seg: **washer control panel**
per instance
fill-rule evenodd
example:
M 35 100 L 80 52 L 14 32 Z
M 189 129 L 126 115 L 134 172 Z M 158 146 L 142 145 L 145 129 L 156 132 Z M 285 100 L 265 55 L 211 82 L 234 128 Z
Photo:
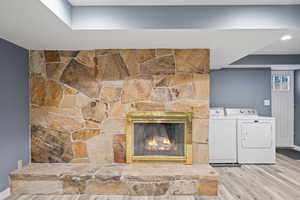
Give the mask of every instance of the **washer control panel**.
M 224 116 L 225 114 L 224 108 L 220 107 L 216 107 L 214 108 L 210 108 L 210 116 Z

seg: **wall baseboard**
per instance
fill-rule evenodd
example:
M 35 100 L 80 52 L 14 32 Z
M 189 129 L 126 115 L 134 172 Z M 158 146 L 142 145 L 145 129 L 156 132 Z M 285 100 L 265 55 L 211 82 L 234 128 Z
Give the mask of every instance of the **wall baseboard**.
M 0 200 L 4 200 L 10 196 L 10 188 L 7 188 L 7 189 L 1 192 L 0 193 Z
M 298 151 L 300 151 L 300 146 L 294 145 L 294 149 Z

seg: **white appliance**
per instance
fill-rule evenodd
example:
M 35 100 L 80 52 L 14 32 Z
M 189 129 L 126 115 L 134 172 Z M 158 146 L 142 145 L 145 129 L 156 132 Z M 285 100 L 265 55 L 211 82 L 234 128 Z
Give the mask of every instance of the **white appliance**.
M 256 110 L 250 109 L 226 109 L 225 112 L 229 118 L 235 116 L 237 121 L 237 162 L 241 164 L 271 164 L 276 162 L 275 153 L 275 145 L 276 147 L 275 138 L 275 118 L 271 117 L 266 117 L 258 116 Z
M 209 133 L 209 163 L 237 163 L 237 156 L 236 149 L 237 151 L 236 136 L 237 138 L 236 129 L 236 119 L 234 118 L 225 116 L 224 108 L 210 108 Z
M 266 117 L 258 116 L 256 110 L 250 109 L 225 109 L 225 112 L 219 111 L 217 115 L 215 110 L 220 110 L 220 108 L 213 108 L 210 113 L 209 144 L 209 159 L 210 163 L 229 163 L 252 164 L 260 164 L 275 163 L 275 119 L 271 117 Z

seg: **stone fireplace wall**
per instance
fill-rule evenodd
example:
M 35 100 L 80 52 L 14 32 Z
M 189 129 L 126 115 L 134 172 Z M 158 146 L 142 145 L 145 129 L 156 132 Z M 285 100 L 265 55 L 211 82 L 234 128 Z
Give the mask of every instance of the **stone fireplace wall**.
M 142 111 L 166 111 L 193 112 L 193 163 L 208 163 L 208 122 L 209 100 L 209 50 L 205 49 L 142 49 L 138 50 L 124 49 L 103 50 L 79 51 L 30 51 L 30 58 L 31 130 L 31 154 L 32 162 L 44 163 L 69 162 L 92 162 L 101 163 L 124 162 L 125 151 L 126 125 L 125 116 L 127 112 Z

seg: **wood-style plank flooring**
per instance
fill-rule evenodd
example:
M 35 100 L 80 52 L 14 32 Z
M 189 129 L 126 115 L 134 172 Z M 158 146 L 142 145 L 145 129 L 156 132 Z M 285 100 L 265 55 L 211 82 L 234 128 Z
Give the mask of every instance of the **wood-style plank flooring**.
M 277 165 L 244 165 L 241 167 L 216 167 L 216 169 L 220 174 L 219 197 L 198 197 L 188 196 L 166 197 L 138 197 L 118 196 L 72 195 L 59 196 L 47 195 L 43 196 L 33 195 L 27 195 L 11 197 L 8 200 L 166 200 L 241 200 L 300 200 L 300 159 L 290 157 L 282 154 L 277 153 Z M 300 158 L 300 151 L 299 156 Z

